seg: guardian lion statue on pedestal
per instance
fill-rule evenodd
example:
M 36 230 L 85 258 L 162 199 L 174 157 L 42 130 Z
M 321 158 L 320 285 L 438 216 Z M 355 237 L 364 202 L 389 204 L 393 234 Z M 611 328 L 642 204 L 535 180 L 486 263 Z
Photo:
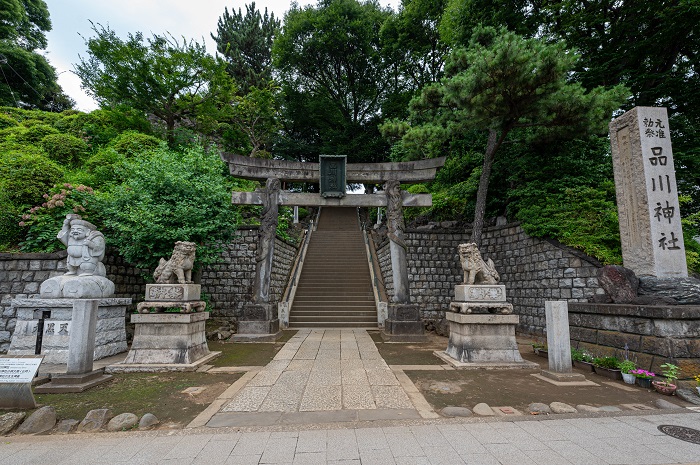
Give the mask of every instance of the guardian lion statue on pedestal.
M 468 243 L 457 246 L 461 264 L 464 272 L 464 284 L 471 285 L 495 285 L 499 283 L 500 277 L 493 262 L 490 258 L 486 261 L 484 261 L 475 243 Z
M 153 275 L 156 283 L 161 284 L 192 284 L 192 270 L 195 260 L 196 244 L 192 242 L 177 241 L 174 248 L 171 258 L 167 261 L 161 257 L 160 262 Z

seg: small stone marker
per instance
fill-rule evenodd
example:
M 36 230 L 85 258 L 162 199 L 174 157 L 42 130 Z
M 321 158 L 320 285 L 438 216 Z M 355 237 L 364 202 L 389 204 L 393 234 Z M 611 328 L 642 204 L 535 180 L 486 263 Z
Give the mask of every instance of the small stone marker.
M 667 111 L 662 107 L 636 107 L 611 122 L 609 126 L 619 219 L 621 241 L 624 266 L 632 270 L 639 276 L 647 275 L 663 278 L 688 277 L 678 198 L 678 191 L 675 174 Z
M 0 408 L 7 409 L 15 409 L 36 408 L 36 403 L 32 392 L 31 385 L 32 381 L 44 357 L 39 356 L 37 357 L 0 357 Z
M 558 381 L 585 381 L 585 376 L 573 372 L 572 367 L 568 315 L 568 305 L 566 301 L 545 301 L 545 307 L 549 370 L 542 370 L 542 375 Z

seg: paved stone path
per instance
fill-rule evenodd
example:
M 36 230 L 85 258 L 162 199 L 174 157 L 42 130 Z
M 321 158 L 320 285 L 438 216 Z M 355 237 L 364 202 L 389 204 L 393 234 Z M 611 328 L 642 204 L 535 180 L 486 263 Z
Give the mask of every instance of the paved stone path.
M 0 463 L 16 465 L 27 464 L 63 464 L 70 465 L 114 463 L 143 464 L 321 464 L 350 465 L 393 464 L 402 465 L 415 464 L 560 465 L 655 464 L 698 463 L 700 459 L 700 446 L 666 436 L 657 430 L 657 425 L 666 424 L 700 428 L 700 413 L 675 413 L 670 414 L 565 419 L 557 418 L 525 417 L 526 421 L 479 421 L 421 420 L 433 423 L 405 426 L 305 430 L 294 428 L 282 431 L 236 431 L 204 428 L 174 431 L 115 433 L 64 436 L 6 437 L 0 444 Z
M 395 374 L 382 358 L 367 331 L 360 329 L 302 329 L 284 345 L 271 362 L 256 374 L 226 403 L 208 424 L 212 426 L 242 426 L 267 424 L 271 422 L 286 422 L 296 423 L 322 421 L 324 416 L 332 416 L 337 421 L 350 421 L 366 419 L 392 419 L 421 418 Z M 317 415 L 303 415 L 304 412 L 317 412 Z M 259 415 L 250 415 L 253 411 Z

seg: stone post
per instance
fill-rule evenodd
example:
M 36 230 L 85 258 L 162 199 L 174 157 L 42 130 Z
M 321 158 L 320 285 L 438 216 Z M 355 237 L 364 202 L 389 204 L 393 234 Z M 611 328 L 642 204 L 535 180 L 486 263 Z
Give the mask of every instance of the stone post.
M 254 291 L 253 302 L 260 304 L 269 302 L 270 279 L 273 261 L 275 239 L 278 222 L 278 198 L 281 185 L 280 180 L 276 178 L 272 178 L 267 180 L 265 188 L 263 192 L 263 209 L 258 237 L 258 246 L 256 258 L 256 273 L 253 291 Z
M 579 374 L 573 373 L 572 366 L 568 314 L 568 305 L 566 301 L 545 301 L 545 308 L 549 369 L 542 371 L 542 374 L 550 378 L 560 381 L 569 381 L 586 380 L 583 376 Z
M 405 227 L 402 208 L 403 204 L 401 194 L 399 181 L 386 181 L 385 190 L 387 198 L 387 223 L 392 271 L 392 279 L 394 287 L 392 299 L 388 306 L 388 317 L 385 321 L 383 336 L 385 340 L 402 341 L 420 341 L 425 340 L 423 324 L 419 307 L 410 303 L 410 294 L 408 276 L 407 256 L 406 252 L 407 246 L 404 239 L 404 231 Z
M 256 273 L 253 288 L 252 303 L 247 304 L 244 308 L 242 317 L 239 321 L 238 332 L 234 337 L 234 341 L 252 341 L 275 340 L 280 334 L 277 306 L 270 300 L 270 292 L 271 272 L 273 267 L 275 239 L 278 222 L 279 196 L 282 182 L 277 178 L 271 178 L 267 180 L 265 189 L 262 191 L 263 209 L 258 237 L 258 246 L 256 258 Z
M 293 224 L 298 224 L 299 222 L 299 208 L 298 206 L 294 206 L 293 209 Z
M 392 302 L 399 303 L 410 303 L 408 275 L 406 252 L 406 244 L 404 240 L 404 232 L 405 226 L 402 209 L 402 202 L 400 190 L 400 183 L 397 181 L 387 181 L 385 189 L 387 198 L 387 216 L 388 236 L 390 240 L 390 252 L 392 268 L 392 274 L 394 289 L 394 294 L 392 298 Z
M 678 191 L 676 182 L 668 119 L 666 108 L 656 107 L 636 107 L 610 123 L 610 134 L 619 218 L 620 233 L 624 266 L 632 270 L 639 276 L 649 275 L 661 278 L 671 278 L 688 277 L 678 199 Z
M 93 357 L 95 346 L 95 340 L 98 305 L 99 301 L 95 299 L 84 299 L 74 301 L 71 322 L 72 329 L 69 344 L 67 367 L 67 374 L 72 375 L 83 374 L 88 373 L 93 371 Z

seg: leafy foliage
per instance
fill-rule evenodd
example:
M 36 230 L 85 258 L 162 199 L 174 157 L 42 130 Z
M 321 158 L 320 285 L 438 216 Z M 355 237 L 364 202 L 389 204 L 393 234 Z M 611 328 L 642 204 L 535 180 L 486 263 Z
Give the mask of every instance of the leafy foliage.
M 127 261 L 141 268 L 154 269 L 160 257 L 169 256 L 176 241 L 180 240 L 197 242 L 197 263 L 211 263 L 217 259 L 218 248 L 217 242 L 230 238 L 238 221 L 238 213 L 233 208 L 230 201 L 230 188 L 223 164 L 217 156 L 206 152 L 201 148 L 192 148 L 179 152 L 161 148 L 152 153 L 139 155 L 124 162 L 123 172 L 124 182 L 109 192 L 101 195 L 98 209 L 107 239 Z
M 230 14 L 227 7 L 217 23 L 217 34 L 210 36 L 216 41 L 218 52 L 222 54 L 227 62 L 227 71 L 234 79 L 239 86 L 239 95 L 245 95 L 254 87 L 260 89 L 267 87 L 272 79 L 272 63 L 271 50 L 273 41 L 280 29 L 280 21 L 274 17 L 274 12 L 268 15 L 267 7 L 262 15 L 255 7 L 254 1 L 250 5 L 246 4 L 246 13 L 244 17 L 239 7 L 237 13 L 233 8 Z
M 88 151 L 88 147 L 84 140 L 68 134 L 55 133 L 45 136 L 41 141 L 41 145 L 49 157 L 56 162 L 65 164 L 69 166 L 74 166 L 83 160 Z
M 13 205 L 19 208 L 27 208 L 37 202 L 47 190 L 62 180 L 64 172 L 61 167 L 44 156 L 30 153 L 25 154 L 18 151 L 11 151 L 0 156 L 0 189 L 4 190 Z
M 92 25 L 96 36 L 86 40 L 89 56 L 76 65 L 76 73 L 81 79 L 83 88 L 103 106 L 127 105 L 153 115 L 165 125 L 169 144 L 175 144 L 175 124 L 190 126 L 196 124 L 197 118 L 204 117 L 214 110 L 216 104 L 233 90 L 233 85 L 225 72 L 225 63 L 207 54 L 205 46 L 193 40 L 178 40 L 171 36 L 162 36 L 154 34 L 152 38 L 145 39 L 142 33 L 128 34 L 127 40 L 122 40 L 110 28 L 99 25 Z
M 92 188 L 83 185 L 73 186 L 69 184 L 64 184 L 53 188 L 47 193 L 43 195 L 45 202 L 32 208 L 22 216 L 22 220 L 18 225 L 28 228 L 25 239 L 21 244 L 21 250 L 25 252 L 53 252 L 64 248 L 62 244 L 57 240 L 56 235 L 61 229 L 64 220 L 68 214 L 80 214 L 85 220 L 92 220 L 92 215 L 87 211 L 94 198 L 94 192 Z

